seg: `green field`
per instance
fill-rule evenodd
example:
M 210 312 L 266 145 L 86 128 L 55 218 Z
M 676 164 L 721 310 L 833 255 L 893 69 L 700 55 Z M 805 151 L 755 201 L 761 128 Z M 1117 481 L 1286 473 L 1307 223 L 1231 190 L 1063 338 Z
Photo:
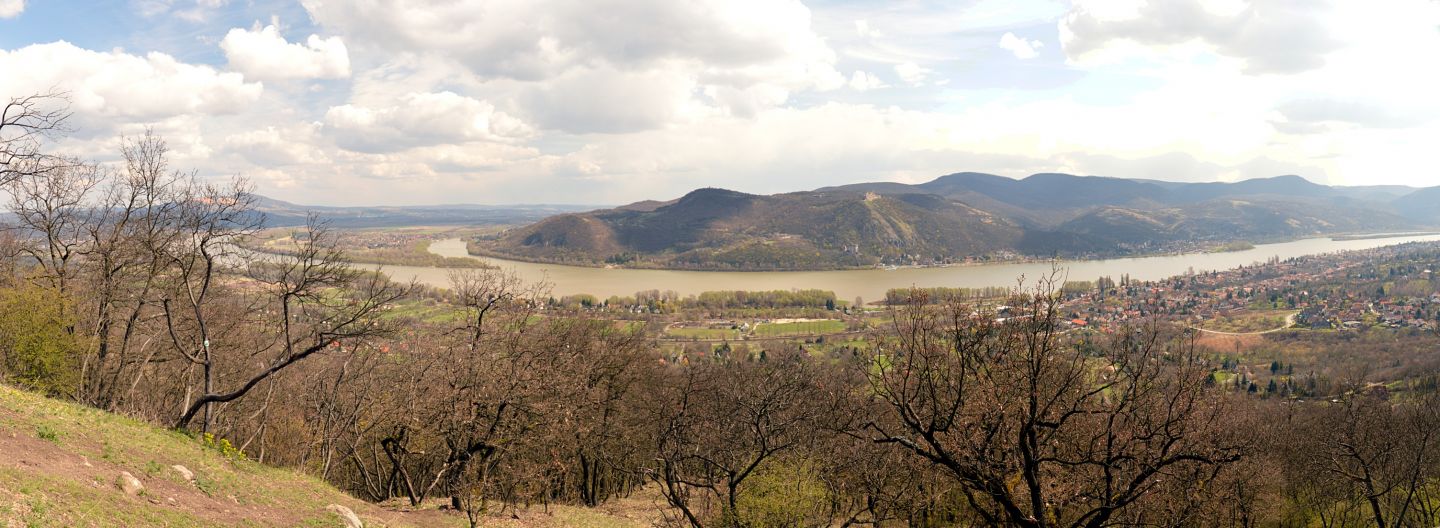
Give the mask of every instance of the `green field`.
M 739 339 L 739 334 L 738 330 L 722 328 L 704 328 L 682 327 L 672 327 L 665 330 L 666 337 L 689 339 Z
M 384 313 L 382 317 L 387 320 L 400 319 L 410 319 L 432 324 L 443 324 L 456 322 L 466 314 L 463 310 L 450 305 L 430 300 L 403 300 L 396 303 L 391 309 Z
M 847 327 L 845 321 L 835 320 L 824 320 L 822 321 L 779 323 L 768 323 L 760 324 L 755 327 L 754 334 L 758 336 L 767 337 L 794 335 L 819 335 L 839 333 L 846 331 Z

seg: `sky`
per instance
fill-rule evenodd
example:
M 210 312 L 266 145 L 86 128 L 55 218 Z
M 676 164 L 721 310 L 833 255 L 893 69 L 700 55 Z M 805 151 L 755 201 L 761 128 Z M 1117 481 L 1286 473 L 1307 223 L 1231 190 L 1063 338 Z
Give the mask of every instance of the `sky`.
M 1016 177 L 1047 172 L 1185 181 L 1226 181 L 1291 174 L 1335 185 L 1440 185 L 1434 157 L 1440 131 L 1440 0 L 406 0 L 0 0 L 0 99 L 57 89 L 70 93 L 73 132 L 48 148 L 108 164 L 116 159 L 122 139 L 152 129 L 169 141 L 173 166 L 217 178 L 241 175 L 266 196 L 307 204 L 563 203 L 608 204 L 675 197 L 702 186 L 770 194 L 864 181 L 922 182 L 952 172 L 977 171 Z

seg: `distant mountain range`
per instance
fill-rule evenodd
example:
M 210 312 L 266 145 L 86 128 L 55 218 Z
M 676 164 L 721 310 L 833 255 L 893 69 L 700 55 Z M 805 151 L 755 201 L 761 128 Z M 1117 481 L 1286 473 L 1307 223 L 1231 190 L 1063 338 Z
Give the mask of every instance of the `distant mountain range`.
M 301 205 L 261 196 L 257 200 L 256 209 L 265 215 L 267 227 L 282 227 L 304 225 L 309 214 L 315 213 L 336 227 L 361 228 L 410 226 L 479 225 L 501 225 L 530 223 L 558 214 L 590 210 L 595 206 L 567 205 L 443 205 L 411 206 L 356 206 L 336 207 Z
M 528 260 L 593 265 L 614 264 L 641 267 L 754 270 L 822 269 L 890 264 L 924 264 L 1032 256 L 1105 257 L 1178 250 L 1205 250 L 1233 242 L 1266 242 L 1329 234 L 1369 233 L 1421 229 L 1440 224 L 1440 187 L 1421 189 L 1399 186 L 1336 187 L 1316 184 L 1294 175 L 1226 183 L 1186 183 L 1042 173 L 1021 179 L 969 172 L 948 175 L 917 185 L 888 182 L 863 183 L 766 196 L 719 189 L 700 189 L 672 201 L 646 201 L 611 209 L 557 215 L 470 245 L 476 253 Z

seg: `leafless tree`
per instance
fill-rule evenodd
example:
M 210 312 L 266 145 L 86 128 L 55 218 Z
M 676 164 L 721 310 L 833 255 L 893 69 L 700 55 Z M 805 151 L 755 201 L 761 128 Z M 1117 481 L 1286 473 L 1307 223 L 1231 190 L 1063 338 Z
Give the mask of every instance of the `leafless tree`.
M 199 182 L 178 196 L 181 207 L 176 214 L 179 233 L 176 242 L 168 247 L 165 257 L 174 276 L 172 290 L 161 301 L 167 331 L 173 350 L 201 372 L 200 397 L 187 402 L 176 427 L 186 427 L 196 411 L 206 411 L 201 430 L 209 429 L 211 404 L 216 401 L 216 363 L 212 347 L 212 316 L 218 305 L 216 295 L 221 286 L 223 267 L 231 263 L 225 259 L 234 253 L 233 239 L 251 234 L 259 229 L 261 220 L 251 211 L 254 198 L 243 181 L 235 180 L 225 187 Z M 216 346 L 242 346 L 238 343 L 221 345 L 217 340 Z
M 53 159 L 42 152 L 40 144 L 43 140 L 68 131 L 66 123 L 70 115 L 68 110 L 69 100 L 67 93 L 53 90 L 45 93 L 10 98 L 0 111 L 0 187 L 19 177 L 45 172 L 69 164 L 61 160 Z
M 824 367 L 794 351 L 761 360 L 708 361 L 682 368 L 657 401 L 658 449 L 651 475 L 670 505 L 680 513 L 680 522 L 698 528 L 709 526 L 745 526 L 747 515 L 741 504 L 746 485 L 753 477 L 788 454 L 804 450 L 818 440 L 822 420 L 833 415 L 834 405 L 844 399 L 842 385 L 824 383 L 825 376 L 816 371 Z M 813 518 L 794 522 L 829 524 L 830 518 Z
M 1352 385 L 1354 389 L 1336 403 L 1314 403 L 1305 408 L 1289 438 L 1294 446 L 1289 463 L 1296 502 L 1312 509 L 1323 526 L 1371 526 L 1378 528 L 1433 525 L 1440 517 L 1440 500 L 1433 487 L 1440 474 L 1440 413 L 1433 395 L 1416 402 L 1391 402 L 1384 398 L 1384 393 L 1362 385 Z
M 169 170 L 168 149 L 163 139 L 148 130 L 142 137 L 124 140 L 122 150 L 124 170 L 113 176 L 101 190 L 90 221 L 85 226 L 85 257 L 94 309 L 95 353 L 84 370 L 87 400 L 100 407 L 114 409 L 121 399 L 121 377 L 128 372 L 133 372 L 132 390 L 147 365 L 162 347 L 152 345 L 154 340 L 142 340 L 137 350 L 136 340 L 142 333 L 141 325 L 154 316 L 146 313 L 160 304 L 156 292 L 161 289 L 171 253 L 181 234 L 179 212 L 184 209 L 185 192 L 196 187 L 195 175 Z
M 1244 446 L 1222 435 L 1224 408 L 1203 386 L 1208 369 L 1187 339 L 1168 340 L 1155 328 L 1126 331 L 1107 344 L 1062 334 L 1053 280 L 1010 302 L 1024 311 L 1003 319 L 983 308 L 952 301 L 931 309 L 921 294 L 897 313 L 890 328 L 876 339 L 870 368 L 871 391 L 887 410 L 869 426 L 876 442 L 894 445 L 925 460 L 949 474 L 959 486 L 968 507 L 986 523 L 1036 527 L 1061 526 L 1086 527 L 1159 522 L 1138 517 L 1146 501 L 1177 481 L 1204 484 L 1216 471 L 1240 459 Z
M 258 384 L 310 356 L 333 349 L 339 353 L 346 353 L 345 346 L 387 334 L 390 329 L 379 321 L 378 316 L 391 304 L 405 295 L 411 287 L 393 283 L 380 274 L 356 270 L 347 263 L 327 226 L 312 218 L 305 235 L 292 253 L 269 262 L 258 262 L 251 266 L 251 277 L 261 286 L 263 303 L 258 312 L 273 314 L 273 318 L 264 318 L 265 340 L 249 355 L 241 355 L 235 358 L 256 357 L 264 359 L 253 369 L 241 369 L 228 390 L 219 390 L 215 374 L 217 358 L 212 352 L 205 326 L 204 296 L 214 278 L 216 261 L 223 253 L 217 248 L 203 251 L 190 262 L 204 262 L 191 268 L 187 301 L 195 318 L 188 340 L 172 334 L 176 348 L 204 370 L 203 392 L 187 405 L 176 423 L 177 428 L 186 428 L 199 412 L 207 412 L 201 430 L 209 427 L 209 409 L 212 405 L 233 401 L 246 395 Z M 226 208 L 234 194 L 226 194 L 210 200 L 210 208 L 194 216 L 205 219 L 192 225 L 212 225 L 229 218 Z M 204 240 L 224 230 L 203 227 L 190 232 L 199 232 L 197 240 Z
M 42 278 L 63 294 L 69 293 L 69 286 L 75 272 L 74 261 L 83 250 L 85 228 L 92 220 L 94 205 L 91 201 L 92 192 L 102 177 L 101 169 L 93 165 L 71 162 L 43 171 L 34 171 L 14 174 L 9 181 L 10 209 L 22 231 L 23 251 L 38 262 L 44 271 Z

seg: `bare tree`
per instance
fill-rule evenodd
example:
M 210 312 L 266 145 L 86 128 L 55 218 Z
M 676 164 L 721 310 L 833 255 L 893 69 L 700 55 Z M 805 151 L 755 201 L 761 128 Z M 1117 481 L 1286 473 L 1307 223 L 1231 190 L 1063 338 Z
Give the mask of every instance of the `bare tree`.
M 58 165 L 48 170 L 17 173 L 10 178 L 8 188 L 11 194 L 10 209 L 27 236 L 23 251 L 38 262 L 44 271 L 43 279 L 63 294 L 69 292 L 70 282 L 75 272 L 73 263 L 83 250 L 85 241 L 84 234 L 94 208 L 90 201 L 92 192 L 102 177 L 102 173 L 97 166 L 74 162 Z
M 1025 310 L 1003 320 L 984 309 L 952 301 L 933 309 L 920 294 L 898 312 L 889 330 L 877 338 L 868 368 L 872 392 L 887 410 L 868 426 L 877 442 L 894 445 L 925 460 L 949 474 L 959 486 L 970 509 L 986 523 L 1036 527 L 1060 526 L 1085 527 L 1158 522 L 1137 517 L 1144 503 L 1178 481 L 1203 484 L 1219 469 L 1240 459 L 1242 446 L 1223 435 L 1223 407 L 1203 386 L 1208 369 L 1187 339 L 1166 340 L 1156 328 L 1122 332 L 1113 342 L 1099 346 L 1062 333 L 1053 281 L 1046 281 L 1035 292 L 1010 303 Z
M 757 361 L 714 361 L 684 367 L 658 401 L 657 423 L 660 430 L 655 465 L 650 474 L 671 506 L 678 510 L 682 523 L 698 528 L 709 526 L 744 526 L 752 513 L 744 510 L 742 501 L 747 483 L 760 472 L 772 468 L 787 454 L 804 450 L 819 440 L 822 419 L 832 415 L 832 406 L 844 399 L 844 393 L 829 393 L 819 371 L 823 366 L 794 351 Z M 817 518 L 788 520 L 808 524 L 829 524 L 830 518 Z M 828 390 L 838 390 L 845 385 L 829 384 Z
M 1385 400 L 1384 392 L 1353 384 L 1353 389 L 1336 403 L 1315 403 L 1301 416 L 1290 440 L 1295 445 L 1289 465 L 1295 501 L 1312 509 L 1324 526 L 1372 526 L 1376 528 L 1431 525 L 1440 519 L 1440 502 L 1434 489 L 1435 478 L 1440 478 L 1440 414 L 1433 394 L 1417 402 L 1397 403 Z
M 215 294 L 220 287 L 222 269 L 227 263 L 226 258 L 234 253 L 233 239 L 251 234 L 260 228 L 261 219 L 252 212 L 254 198 L 243 181 L 237 180 L 224 187 L 196 182 L 177 197 L 182 208 L 176 213 L 179 232 L 176 242 L 168 247 L 165 257 L 174 276 L 172 290 L 161 302 L 168 335 L 174 351 L 201 371 L 201 396 L 186 404 L 187 410 L 181 414 L 177 427 L 187 426 L 194 413 L 191 409 L 206 411 L 201 430 L 209 430 L 211 405 L 215 400 L 216 363 L 212 347 L 212 316 L 217 306 Z
M 198 413 L 205 412 L 202 430 L 208 429 L 212 405 L 233 401 L 244 396 L 260 383 L 310 356 L 330 350 L 345 354 L 345 347 L 385 335 L 392 330 L 378 319 L 389 305 L 407 294 L 414 287 L 393 283 L 379 273 L 356 270 L 347 263 L 328 226 L 312 218 L 293 252 L 272 262 L 258 262 L 251 266 L 251 277 L 263 286 L 265 294 L 261 312 L 274 314 L 274 319 L 262 319 L 268 339 L 253 357 L 265 358 L 255 369 L 241 368 L 230 389 L 220 391 L 215 374 L 216 361 L 206 332 L 203 308 L 196 308 L 195 332 L 188 342 L 175 337 L 174 342 L 192 361 L 204 368 L 203 392 L 184 409 L 176 424 L 177 429 L 187 427 Z M 196 260 L 205 262 L 191 275 L 200 279 L 186 290 L 192 294 L 191 308 L 202 304 L 221 252 L 205 250 Z M 212 209 L 196 215 L 204 226 L 228 217 L 227 204 L 234 204 L 234 193 L 206 200 Z M 220 231 L 204 228 L 191 232 L 200 232 L 202 239 Z
M 102 189 L 91 220 L 85 226 L 86 248 L 84 252 L 94 310 L 95 353 L 84 370 L 87 389 L 86 398 L 97 406 L 112 409 L 120 402 L 121 376 L 132 370 L 136 379 L 161 348 L 142 344 L 137 354 L 131 354 L 147 316 L 145 311 L 160 305 L 157 295 L 170 262 L 168 258 L 181 233 L 179 212 L 184 210 L 184 192 L 195 186 L 195 175 L 169 170 L 166 143 L 148 129 L 142 137 L 124 140 L 122 148 L 124 170 L 110 179 Z
M 490 475 L 504 456 L 544 413 L 543 406 L 554 395 L 539 377 L 541 372 L 560 372 L 543 368 L 543 363 L 558 359 L 554 350 L 524 338 L 536 322 L 535 315 L 546 293 L 545 285 L 525 285 L 513 274 L 492 270 L 468 270 L 452 274 L 452 290 L 463 315 L 462 323 L 447 333 L 454 337 L 444 356 L 426 370 L 441 383 L 427 420 L 437 427 L 445 458 L 431 465 L 423 481 L 415 482 L 410 500 L 416 504 L 439 489 L 452 496 L 452 506 L 466 510 L 473 517 L 484 508 L 490 493 Z M 408 447 L 393 443 L 392 456 L 405 456 L 409 451 Z M 447 359 L 452 353 L 464 356 L 466 362 Z
M 67 93 L 53 90 L 45 93 L 11 98 L 0 110 L 0 186 L 20 177 L 45 172 L 67 163 L 57 163 L 40 150 L 42 140 L 68 131 L 65 123 L 70 115 L 68 109 L 69 101 Z

